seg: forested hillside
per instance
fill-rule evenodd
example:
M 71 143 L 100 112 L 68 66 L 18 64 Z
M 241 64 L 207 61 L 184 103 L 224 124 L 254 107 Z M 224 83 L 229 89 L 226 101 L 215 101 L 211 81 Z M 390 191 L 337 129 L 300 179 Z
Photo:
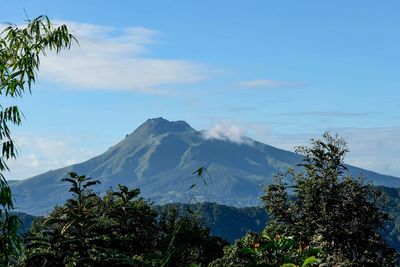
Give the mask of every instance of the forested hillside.
M 240 208 L 223 205 L 215 203 L 206 202 L 204 203 L 188 204 L 176 203 L 154 207 L 160 212 L 173 208 L 175 208 L 183 214 L 191 214 L 196 217 L 202 222 L 204 226 L 209 227 L 212 235 L 221 237 L 231 243 L 245 235 L 247 231 L 256 232 L 261 232 L 264 228 L 268 219 L 268 215 L 264 208 L 260 206 Z M 381 232 L 392 248 L 394 248 L 400 252 L 400 189 L 380 187 L 388 197 L 386 210 L 390 216 L 390 220 L 385 225 L 385 230 Z M 22 222 L 21 227 L 21 233 L 26 233 L 30 228 L 34 220 L 40 217 L 30 215 L 23 213 L 16 213 Z

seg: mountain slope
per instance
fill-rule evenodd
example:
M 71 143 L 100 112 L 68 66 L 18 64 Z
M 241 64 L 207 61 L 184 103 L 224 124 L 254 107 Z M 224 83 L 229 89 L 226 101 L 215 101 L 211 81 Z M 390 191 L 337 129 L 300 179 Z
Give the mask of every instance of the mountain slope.
M 273 175 L 280 170 L 301 163 L 301 157 L 294 153 L 280 149 L 249 139 L 244 144 L 239 144 L 221 140 L 208 140 L 204 138 L 202 132 L 194 130 L 190 125 L 183 121 L 170 122 L 162 118 L 148 120 L 132 133 L 119 143 L 111 147 L 104 153 L 85 162 L 50 171 L 22 181 L 14 181 L 10 183 L 16 199 L 18 210 L 34 214 L 42 214 L 48 212 L 57 204 L 61 204 L 69 195 L 66 186 L 60 180 L 65 177 L 67 172 L 75 172 L 99 179 L 103 183 L 95 189 L 101 193 L 120 183 L 132 187 L 139 187 L 143 195 L 157 203 L 188 202 L 191 196 L 195 196 L 197 200 L 217 202 L 228 205 L 239 206 L 259 205 L 259 197 L 262 192 L 261 185 L 270 184 Z M 392 187 L 400 187 L 400 179 L 395 177 L 382 175 L 350 166 L 349 170 L 354 176 L 362 173 L 376 184 Z M 206 167 L 211 175 L 206 186 L 197 179 L 192 173 L 200 167 Z M 193 191 L 188 189 L 195 181 L 199 182 Z

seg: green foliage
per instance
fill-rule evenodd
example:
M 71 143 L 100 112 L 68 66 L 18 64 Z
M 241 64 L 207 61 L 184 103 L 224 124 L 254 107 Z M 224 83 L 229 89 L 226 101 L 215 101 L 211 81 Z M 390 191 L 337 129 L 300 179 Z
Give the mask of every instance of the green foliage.
M 30 90 L 32 85 L 36 80 L 36 72 L 39 68 L 40 62 L 40 55 L 45 55 L 47 51 L 54 51 L 58 53 L 65 48 L 70 48 L 72 42 L 77 40 L 69 32 L 66 25 L 62 25 L 58 27 L 54 27 L 47 16 L 39 16 L 28 23 L 26 27 L 20 28 L 11 24 L 4 29 L 1 34 L 0 44 L 1 54 L 0 75 L 1 81 L 0 88 L 0 92 L 12 96 L 22 96 L 26 88 Z
M 57 207 L 47 219 L 37 222 L 41 226 L 35 225 L 31 231 L 32 233 L 26 240 L 25 264 L 28 266 L 57 266 L 61 264 L 67 264 L 71 262 L 78 262 L 83 266 L 89 266 L 93 263 L 91 255 L 96 248 L 96 244 L 101 241 L 102 236 L 97 234 L 99 232 L 96 226 L 97 219 L 95 210 L 98 209 L 96 205 L 99 201 L 98 197 L 90 191 L 90 186 L 99 183 L 83 176 L 79 176 L 74 173 L 70 173 L 70 177 L 63 180 L 71 183 L 71 187 L 69 191 L 73 193 L 74 197 L 67 200 L 64 206 Z M 41 227 L 45 228 L 44 232 Z
M 394 250 L 390 248 L 382 238 L 379 231 L 383 227 L 384 223 L 388 218 L 388 214 L 384 210 L 382 192 L 369 184 L 365 184 L 362 178 L 354 179 L 346 174 L 346 168 L 343 164 L 343 159 L 347 150 L 345 141 L 338 137 L 334 137 L 325 132 L 322 140 L 311 140 L 312 147 L 300 147 L 296 150 L 303 155 L 305 172 L 296 173 L 293 169 L 276 177 L 276 183 L 267 188 L 263 201 L 271 217 L 268 228 L 281 230 L 306 244 L 320 247 L 327 253 L 326 262 L 331 265 L 340 264 L 344 266 L 394 266 L 396 262 L 396 255 Z M 295 197 L 289 197 L 289 190 L 294 190 Z
M 228 243 L 219 238 L 211 237 L 208 229 L 203 228 L 201 222 L 188 215 L 181 215 L 174 209 L 165 210 L 160 216 L 151 205 L 139 196 L 140 192 L 137 188 L 130 190 L 125 186 L 119 185 L 117 191 L 108 191 L 106 195 L 101 198 L 95 194 L 90 188 L 99 182 L 70 172 L 70 177 L 63 180 L 71 184 L 70 192 L 74 195 L 62 206 L 58 207 L 45 219 L 38 220 L 32 227 L 25 240 L 25 252 L 21 260 L 21 266 L 188 266 L 192 264 L 207 264 L 222 255 L 222 247 Z
M 226 247 L 224 251 L 224 256 L 220 259 L 218 259 L 209 265 L 211 267 L 234 266 L 238 267 L 243 266 L 278 266 L 313 266 L 312 264 L 320 262 L 316 258 L 323 254 L 322 250 L 311 246 L 307 246 L 303 243 L 296 240 L 291 236 L 288 236 L 276 234 L 269 234 L 265 229 L 261 234 L 249 232 L 232 246 Z
M 54 50 L 58 53 L 65 48 L 69 48 L 75 39 L 68 31 L 67 27 L 64 24 L 59 27 L 53 27 L 49 19 L 43 15 L 29 22 L 27 26 L 23 28 L 19 28 L 14 25 L 10 25 L 4 28 L 0 33 L 0 94 L 6 97 L 16 98 L 22 96 L 26 89 L 30 91 L 32 86 L 36 80 L 36 73 L 39 69 L 40 61 L 40 55 L 44 55 L 49 50 Z M 12 260 L 13 255 L 20 251 L 20 244 L 18 236 L 18 231 L 20 222 L 17 216 L 11 212 L 13 209 L 13 201 L 10 188 L 4 176 L 4 172 L 9 170 L 6 162 L 11 158 L 15 158 L 17 153 L 11 134 L 10 125 L 20 126 L 22 116 L 18 106 L 14 106 L 4 107 L 0 104 L 0 139 L 2 148 L 0 158 L 0 216 L 2 219 L 0 222 L 0 265 L 8 265 Z
M 389 215 L 389 220 L 384 223 L 384 228 L 381 232 L 384 239 L 389 243 L 391 247 L 395 248 L 399 253 L 400 249 L 400 188 L 394 188 L 380 187 L 379 190 L 382 190 L 386 198 L 386 205 L 385 210 Z

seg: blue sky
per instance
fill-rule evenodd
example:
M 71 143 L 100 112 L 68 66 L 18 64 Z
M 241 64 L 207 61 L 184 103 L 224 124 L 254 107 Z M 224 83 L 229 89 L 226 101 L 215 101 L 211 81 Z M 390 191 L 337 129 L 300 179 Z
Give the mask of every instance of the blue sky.
M 170 120 L 185 120 L 196 129 L 225 129 L 226 134 L 243 134 L 277 147 L 292 150 L 294 145 L 306 144 L 309 139 L 318 137 L 326 130 L 343 135 L 349 143 L 347 162 L 382 173 L 400 176 L 400 111 L 398 102 L 400 98 L 400 18 L 398 14 L 400 3 L 396 1 L 168 1 L 1 1 L 0 21 L 22 24 L 25 18 L 24 8 L 31 19 L 45 13 L 57 24 L 68 23 L 81 44 L 57 56 L 51 54 L 43 59 L 38 83 L 34 86 L 32 95 L 26 95 L 15 103 L 20 105 L 26 118 L 22 126 L 14 130 L 20 153 L 19 159 L 11 163 L 12 171 L 9 178 L 19 179 L 87 159 L 102 152 L 120 140 L 148 118 L 161 116 Z

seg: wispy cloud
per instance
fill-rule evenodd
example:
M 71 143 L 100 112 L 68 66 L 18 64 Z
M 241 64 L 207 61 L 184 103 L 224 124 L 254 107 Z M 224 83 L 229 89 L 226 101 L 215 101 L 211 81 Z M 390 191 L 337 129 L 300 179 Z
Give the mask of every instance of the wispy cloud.
M 75 46 L 69 51 L 64 51 L 59 55 L 50 54 L 42 59 L 40 75 L 41 79 L 79 89 L 108 90 L 118 90 L 133 91 L 145 93 L 160 93 L 159 86 L 195 82 L 206 78 L 209 74 L 205 65 L 187 60 L 154 58 L 147 55 L 150 45 L 156 43 L 156 39 L 161 33 L 150 29 L 139 27 L 118 28 L 114 27 L 66 21 L 57 21 L 56 24 L 67 24 L 73 32 L 79 42 L 79 46 Z
M 280 113 L 276 113 L 273 115 L 284 116 L 311 116 L 330 117 L 364 117 L 374 115 L 374 113 L 370 112 L 352 112 L 332 111 L 317 111 L 313 112 L 294 112 Z
M 216 139 L 217 140 L 229 141 L 234 143 L 241 144 L 245 143 L 246 144 L 250 144 L 251 142 L 245 135 L 245 130 L 239 126 L 235 124 L 232 124 L 224 122 L 222 123 L 217 123 L 208 130 L 204 131 L 203 134 L 203 138 L 210 140 Z
M 237 82 L 237 85 L 244 88 L 293 88 L 304 87 L 305 85 L 304 83 L 300 82 L 281 81 L 279 80 L 259 79 L 255 79 L 257 80 L 249 80 Z

